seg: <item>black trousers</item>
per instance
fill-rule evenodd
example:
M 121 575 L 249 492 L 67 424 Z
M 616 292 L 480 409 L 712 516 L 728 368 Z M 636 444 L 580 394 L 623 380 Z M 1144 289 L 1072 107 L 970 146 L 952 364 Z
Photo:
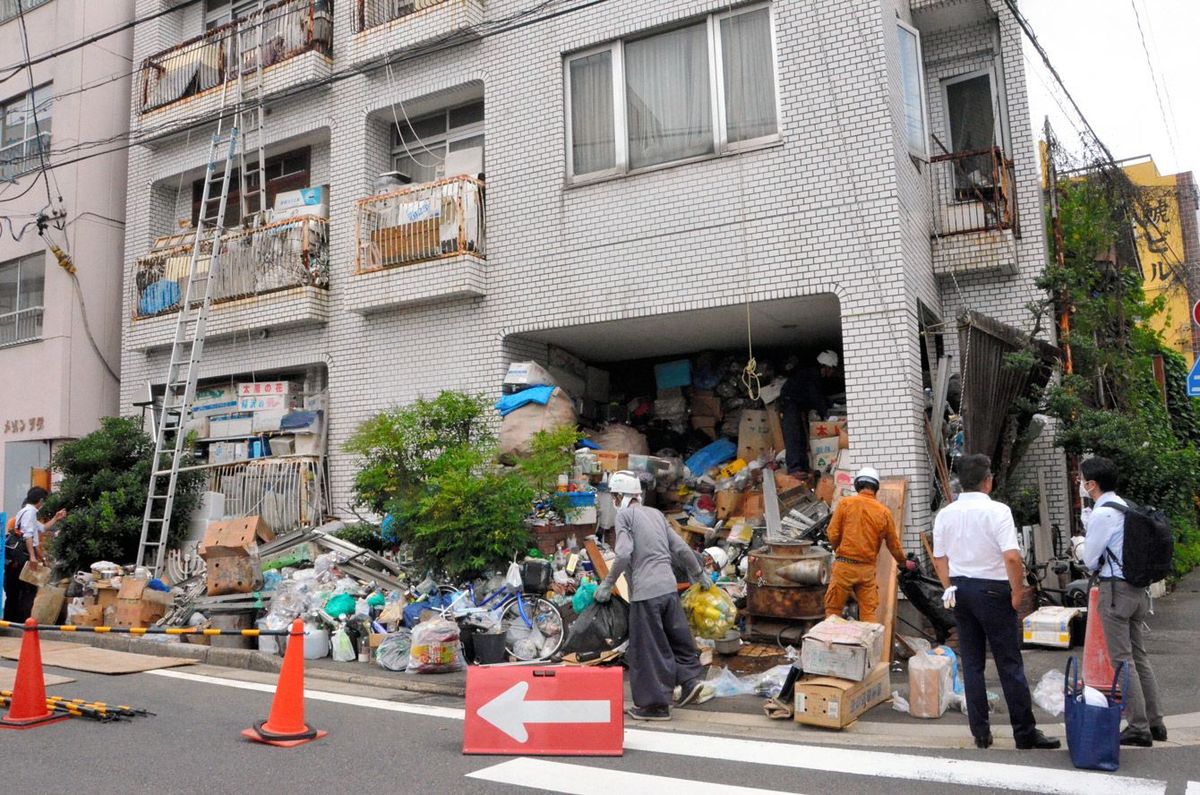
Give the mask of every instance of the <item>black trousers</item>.
M 694 641 L 678 596 L 673 593 L 650 599 L 630 602 L 629 641 L 627 658 L 633 702 L 639 707 L 670 706 L 674 687 L 701 678 L 703 671 Z
M 1026 679 L 1021 651 L 1022 631 L 1016 613 L 1011 604 L 1011 587 L 1007 581 L 955 577 L 950 579 L 957 588 L 955 612 L 970 727 L 974 737 L 985 737 L 990 730 L 985 680 L 986 649 L 990 647 L 999 674 L 1001 687 L 1007 704 L 1015 738 L 1018 742 L 1031 741 L 1036 730 L 1029 687 Z
M 781 407 L 781 425 L 786 451 L 786 466 L 788 473 L 810 472 L 808 426 L 808 409 L 797 401 L 781 398 L 779 402 Z
M 20 568 L 6 566 L 4 581 L 4 603 L 3 616 L 4 620 L 20 623 L 25 621 L 31 614 L 35 597 L 37 593 L 37 587 L 19 580 Z

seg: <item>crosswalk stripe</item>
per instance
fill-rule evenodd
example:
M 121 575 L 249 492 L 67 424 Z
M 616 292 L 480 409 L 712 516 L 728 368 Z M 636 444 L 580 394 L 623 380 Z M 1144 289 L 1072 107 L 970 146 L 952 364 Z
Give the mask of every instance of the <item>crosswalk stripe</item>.
M 1185 795 L 1200 795 L 1200 782 L 1194 781 L 1188 781 L 1187 784 Z
M 1167 782 L 1068 769 L 1039 767 L 829 747 L 766 742 L 714 736 L 678 734 L 672 732 L 626 729 L 624 749 L 711 759 L 742 759 L 758 764 L 858 775 L 944 783 L 1059 795 L 1070 795 L 1118 791 L 1125 795 L 1163 795 Z
M 706 795 L 785 795 L 779 791 L 691 780 L 520 757 L 466 775 L 470 778 L 569 795 L 593 795 L 598 792 L 619 792 L 623 795 L 661 795 L 668 792 L 680 792 L 701 788 Z

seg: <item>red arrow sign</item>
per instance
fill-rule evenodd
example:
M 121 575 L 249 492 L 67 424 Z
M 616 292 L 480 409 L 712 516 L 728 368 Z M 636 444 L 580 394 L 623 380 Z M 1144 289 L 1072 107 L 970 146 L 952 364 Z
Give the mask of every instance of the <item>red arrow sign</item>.
M 557 755 L 621 755 L 623 751 L 623 702 L 622 673 L 620 669 L 557 667 L 530 668 L 526 667 L 473 668 L 468 668 L 463 752 L 469 754 Z

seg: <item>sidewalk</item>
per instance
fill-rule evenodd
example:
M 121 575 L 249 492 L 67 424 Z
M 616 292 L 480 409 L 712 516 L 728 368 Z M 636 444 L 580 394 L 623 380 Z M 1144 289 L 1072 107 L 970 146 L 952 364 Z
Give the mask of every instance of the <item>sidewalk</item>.
M 919 720 L 893 710 L 889 701 L 876 707 L 841 733 L 766 719 L 761 710 L 763 699 L 752 695 L 711 699 L 708 703 L 677 710 L 673 722 L 652 727 L 666 730 L 725 734 L 753 730 L 756 738 L 885 746 L 969 747 L 970 737 L 965 716 L 953 709 L 937 720 Z M 1155 615 L 1150 618 L 1149 649 L 1167 709 L 1171 741 L 1163 745 L 1200 744 L 1200 688 L 1195 687 L 1195 669 L 1200 660 L 1200 634 L 1194 630 L 1200 623 L 1200 569 L 1184 579 L 1173 593 L 1155 603 Z M 278 672 L 282 658 L 254 650 L 218 648 L 113 635 L 45 633 L 48 639 L 77 642 L 120 651 L 187 658 L 208 665 L 262 672 Z M 374 665 L 335 662 L 325 659 L 306 661 L 306 674 L 315 689 L 321 689 L 321 681 L 427 694 L 464 697 L 466 673 L 423 675 L 388 672 Z M 1024 654 L 1031 690 L 1048 670 L 1063 670 L 1068 656 L 1081 654 L 1081 650 L 1027 649 Z M 1063 736 L 1061 717 L 1055 718 L 1035 706 L 1039 725 L 1053 736 Z M 1000 698 L 1000 713 L 993 716 L 993 731 L 1002 746 L 1011 735 Z M 892 667 L 891 690 L 907 691 L 907 675 L 902 665 Z M 988 689 L 1000 692 L 995 670 L 989 660 Z

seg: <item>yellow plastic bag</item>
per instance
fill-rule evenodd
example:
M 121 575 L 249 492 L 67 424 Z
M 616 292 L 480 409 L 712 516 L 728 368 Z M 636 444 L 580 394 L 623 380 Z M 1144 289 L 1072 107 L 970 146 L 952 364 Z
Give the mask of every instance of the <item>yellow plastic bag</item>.
M 682 602 L 689 624 L 694 634 L 702 638 L 715 640 L 724 637 L 736 622 L 737 610 L 731 597 L 721 588 L 714 586 L 706 591 L 698 584 L 693 584 L 683 595 Z

